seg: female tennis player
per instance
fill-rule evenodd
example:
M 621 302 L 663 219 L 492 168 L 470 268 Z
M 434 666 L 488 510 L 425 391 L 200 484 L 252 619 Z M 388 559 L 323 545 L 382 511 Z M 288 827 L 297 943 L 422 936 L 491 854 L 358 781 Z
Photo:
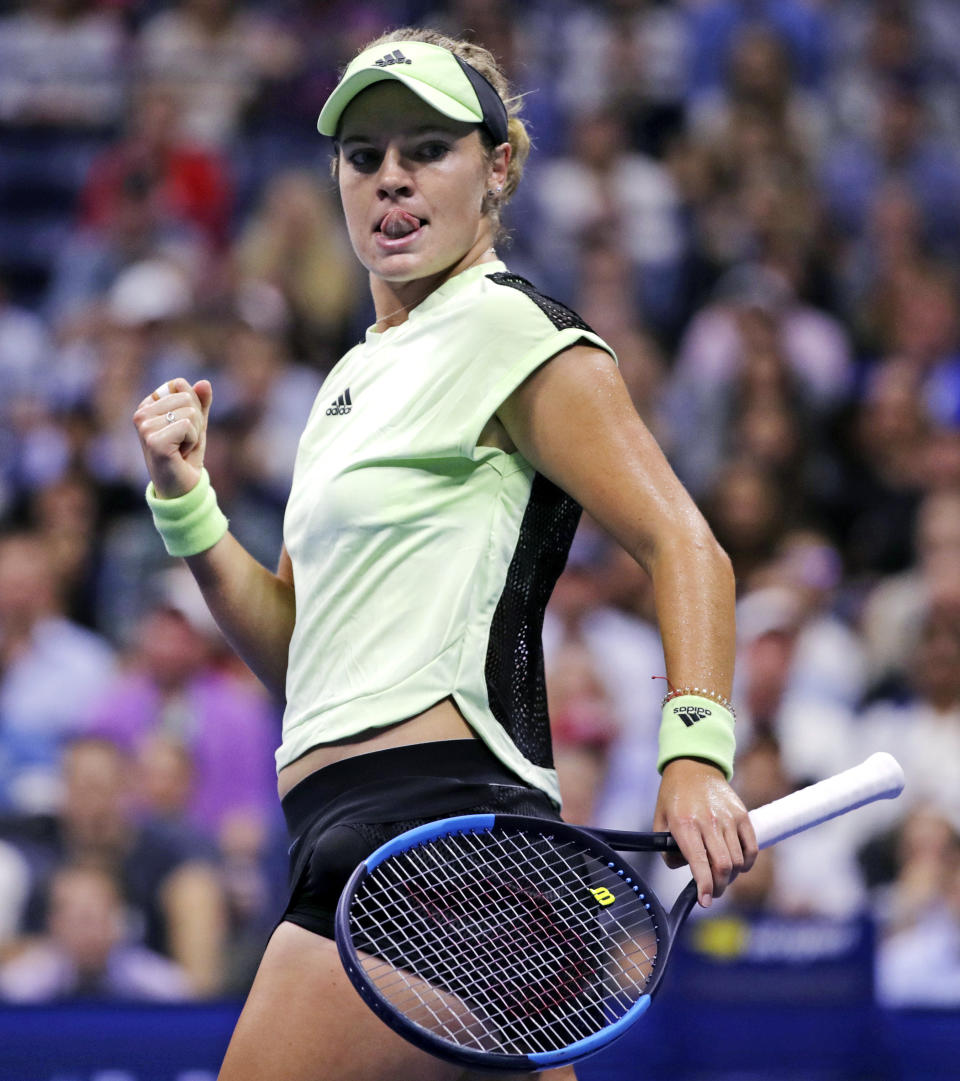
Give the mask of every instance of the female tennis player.
M 287 700 L 278 763 L 279 789 L 292 840 L 291 900 L 269 943 L 222 1066 L 221 1081 L 367 1081 L 469 1077 L 395 1037 L 363 1004 L 342 970 L 332 937 L 337 898 L 351 870 L 383 841 L 418 823 L 453 814 L 498 811 L 558 817 L 559 796 L 551 755 L 540 640 L 543 610 L 585 507 L 653 576 L 669 686 L 660 738 L 661 783 L 654 825 L 674 832 L 706 906 L 756 855 L 755 837 L 743 806 L 729 786 L 735 737 L 729 705 L 734 649 L 734 585 L 728 560 L 632 407 L 611 351 L 575 314 L 508 271 L 495 252 L 500 210 L 517 187 L 530 143 L 502 74 L 487 50 L 427 31 L 403 30 L 376 41 L 353 60 L 320 114 L 319 131 L 334 138 L 336 175 L 352 244 L 369 277 L 377 321 L 328 375 L 301 439 L 276 574 L 261 566 L 233 539 L 202 464 L 212 385 L 175 377 L 143 401 L 134 415 L 152 480 L 146 496 L 169 553 L 186 558 L 224 634 L 266 684 Z M 568 1066 L 549 1075 L 555 1081 L 576 1076 Z

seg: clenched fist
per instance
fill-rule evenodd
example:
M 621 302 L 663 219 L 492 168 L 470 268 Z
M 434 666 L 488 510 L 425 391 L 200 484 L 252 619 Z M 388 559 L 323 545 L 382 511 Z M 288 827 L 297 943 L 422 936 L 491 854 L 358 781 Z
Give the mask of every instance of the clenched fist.
M 149 473 L 158 496 L 165 499 L 178 497 L 192 490 L 199 481 L 204 458 L 208 418 L 212 397 L 212 386 L 206 379 L 192 385 L 184 378 L 174 378 L 155 390 L 140 403 L 133 416 Z

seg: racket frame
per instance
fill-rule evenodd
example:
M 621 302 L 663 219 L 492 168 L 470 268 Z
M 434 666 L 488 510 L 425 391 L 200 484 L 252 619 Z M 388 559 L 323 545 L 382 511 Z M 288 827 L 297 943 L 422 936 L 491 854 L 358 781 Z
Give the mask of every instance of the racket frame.
M 669 912 L 632 865 L 595 832 L 555 820 L 505 814 L 482 814 L 451 817 L 417 827 L 383 844 L 356 868 L 341 895 L 336 914 L 336 944 L 346 974 L 364 1001 L 390 1028 L 422 1050 L 470 1068 L 509 1072 L 537 1071 L 577 1061 L 604 1048 L 625 1033 L 647 1009 L 659 986 L 676 933 L 696 900 L 696 889 L 685 888 Z M 368 979 L 353 943 L 350 928 L 350 903 L 366 877 L 387 859 L 444 837 L 468 833 L 487 833 L 499 827 L 578 844 L 614 871 L 634 893 L 639 894 L 651 916 L 657 936 L 657 951 L 644 993 L 617 1019 L 591 1035 L 556 1050 L 524 1055 L 490 1052 L 457 1045 L 437 1035 L 400 1014 Z M 624 834 L 631 850 L 666 850 L 676 846 L 669 834 Z

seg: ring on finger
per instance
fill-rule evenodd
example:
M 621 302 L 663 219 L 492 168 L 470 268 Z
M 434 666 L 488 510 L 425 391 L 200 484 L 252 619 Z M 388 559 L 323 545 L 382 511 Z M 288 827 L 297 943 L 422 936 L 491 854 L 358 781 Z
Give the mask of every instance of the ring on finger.
M 169 424 L 175 422 L 177 418 L 174 411 L 168 411 L 165 415 L 166 422 Z

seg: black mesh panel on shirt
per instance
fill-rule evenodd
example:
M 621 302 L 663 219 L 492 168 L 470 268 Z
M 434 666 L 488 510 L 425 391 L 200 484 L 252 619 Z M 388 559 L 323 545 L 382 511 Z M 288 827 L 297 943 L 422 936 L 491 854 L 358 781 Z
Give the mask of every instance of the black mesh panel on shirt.
M 542 628 L 545 609 L 556 581 L 564 567 L 581 512 L 579 504 L 541 474 L 536 474 L 501 598 L 492 621 L 486 660 L 486 680 L 491 711 L 529 762 L 549 768 L 553 762 L 547 706 L 542 645 Z M 489 275 L 489 280 L 522 292 L 547 316 L 557 329 L 592 330 L 577 314 L 558 301 L 539 293 L 529 281 L 517 275 L 502 272 Z
M 527 280 L 517 275 L 505 272 L 499 272 L 488 276 L 489 280 L 515 289 L 527 296 L 544 312 L 558 330 L 569 329 L 576 329 L 593 332 L 591 327 L 578 315 L 560 302 L 542 294 Z
M 556 581 L 564 567 L 581 512 L 579 504 L 541 474 L 536 474 L 503 590 L 492 620 L 487 652 L 485 674 L 491 711 L 527 760 L 538 766 L 551 767 L 553 762 L 547 706 L 542 641 L 544 611 Z
M 521 524 L 517 547 L 509 566 L 504 590 L 494 613 L 486 655 L 486 687 L 493 716 L 502 724 L 524 758 L 535 765 L 550 766 L 555 762 L 551 747 L 542 638 L 546 606 L 568 555 L 581 511 L 578 503 L 545 477 L 536 472 Z M 591 330 L 584 320 L 559 301 L 537 292 L 531 282 L 511 272 L 490 274 L 490 280 L 528 296 L 558 330 Z

